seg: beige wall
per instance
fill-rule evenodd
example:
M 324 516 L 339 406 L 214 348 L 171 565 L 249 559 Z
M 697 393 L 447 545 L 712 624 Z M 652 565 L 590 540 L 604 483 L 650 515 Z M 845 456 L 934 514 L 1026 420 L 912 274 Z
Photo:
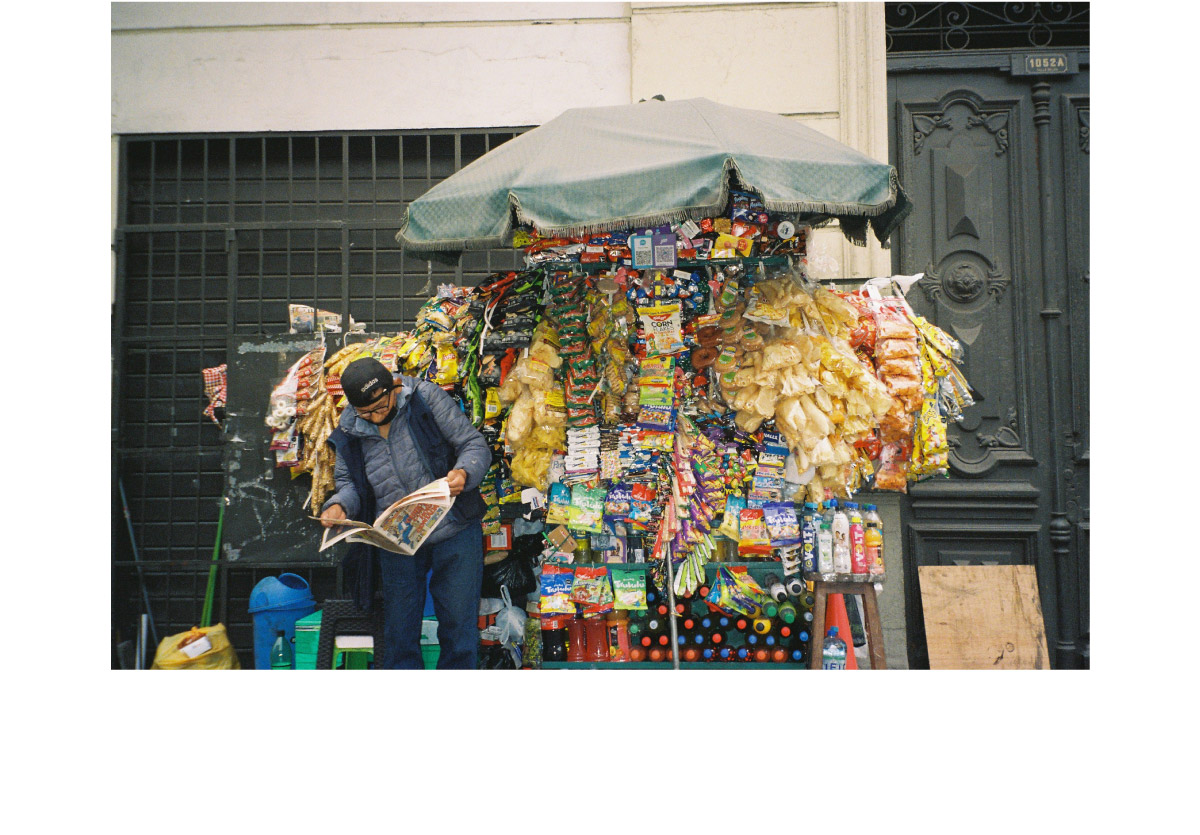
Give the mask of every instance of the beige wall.
M 661 94 L 670 100 L 702 96 L 719 102 L 785 114 L 878 160 L 887 162 L 887 119 L 883 5 L 878 3 L 705 3 L 701 4 L 631 3 L 633 101 Z M 817 231 L 810 266 L 817 277 L 870 277 L 890 274 L 890 256 L 874 241 L 866 248 L 852 246 L 835 228 Z

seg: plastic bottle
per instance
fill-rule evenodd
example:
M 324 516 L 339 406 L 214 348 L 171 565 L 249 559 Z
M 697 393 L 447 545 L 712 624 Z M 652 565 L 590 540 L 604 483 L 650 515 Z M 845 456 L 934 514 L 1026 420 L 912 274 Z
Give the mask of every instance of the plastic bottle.
M 786 589 L 782 581 L 774 574 L 768 574 L 765 578 L 764 583 L 770 596 L 776 601 L 781 602 L 785 600 L 787 595 Z
M 851 555 L 849 533 L 849 519 L 845 512 L 834 503 L 834 508 L 832 529 L 833 535 L 833 568 L 835 573 L 848 574 L 852 572 Z
M 847 654 L 846 643 L 838 637 L 838 627 L 834 626 L 828 630 L 827 636 L 823 644 L 823 652 L 821 669 L 832 670 L 844 670 L 846 666 L 846 658 Z
M 789 624 L 794 622 L 797 617 L 797 610 L 795 606 L 790 600 L 780 605 L 779 616 L 784 622 Z
M 788 595 L 794 597 L 798 597 L 806 591 L 806 584 L 801 574 L 793 574 L 787 580 L 785 585 Z
M 831 525 L 823 521 L 820 525 L 818 531 L 818 571 L 822 574 L 833 573 L 833 537 Z
M 270 662 L 272 670 L 281 669 L 293 669 L 293 655 L 290 644 L 287 638 L 284 630 L 276 630 L 277 636 L 270 653 Z
M 869 574 L 884 574 L 883 551 L 883 526 L 875 505 L 868 503 L 865 507 L 864 522 L 864 544 Z
M 851 570 L 852 574 L 868 574 L 868 565 L 865 554 L 863 517 L 857 503 L 850 502 L 846 504 L 848 521 L 848 538 L 850 546 Z
M 803 506 L 801 518 L 801 562 L 803 571 L 810 574 L 817 572 L 817 548 L 816 539 L 818 519 L 817 504 L 806 502 Z

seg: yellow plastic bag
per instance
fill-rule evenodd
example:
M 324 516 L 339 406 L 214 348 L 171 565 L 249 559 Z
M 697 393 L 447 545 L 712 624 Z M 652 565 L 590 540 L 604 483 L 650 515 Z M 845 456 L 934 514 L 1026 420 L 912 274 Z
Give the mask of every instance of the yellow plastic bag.
M 230 643 L 223 623 L 206 628 L 196 627 L 186 632 L 166 637 L 159 643 L 151 669 L 162 670 L 188 669 L 193 670 L 241 669 L 236 653 Z M 210 643 L 211 647 L 193 657 L 189 656 L 184 650 L 198 641 L 206 640 Z

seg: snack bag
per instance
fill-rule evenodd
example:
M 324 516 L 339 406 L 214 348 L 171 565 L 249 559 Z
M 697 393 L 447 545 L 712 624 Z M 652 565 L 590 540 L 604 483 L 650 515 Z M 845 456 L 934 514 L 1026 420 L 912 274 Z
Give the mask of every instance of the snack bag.
M 763 510 L 747 508 L 740 511 L 739 516 L 740 521 L 739 530 L 739 556 L 748 556 L 752 557 L 769 556 L 771 552 L 771 543 L 765 522 Z
M 560 614 L 575 615 L 576 607 L 571 598 L 572 589 L 574 581 L 574 570 L 566 567 L 551 565 L 545 565 L 542 571 L 540 585 L 539 610 L 541 614 Z
M 583 485 L 576 485 L 572 490 L 571 504 L 568 513 L 568 525 L 573 531 L 582 532 L 599 533 L 603 532 L 603 518 L 605 497 L 606 491 L 604 487 L 588 488 Z
M 764 517 L 772 547 L 783 548 L 794 546 L 800 542 L 800 531 L 794 505 L 789 502 L 769 502 L 763 506 Z
M 613 592 L 609 582 L 609 569 L 604 566 L 581 566 L 574 568 L 574 580 L 571 592 L 571 601 L 584 606 L 584 614 L 594 614 L 613 610 Z
M 680 319 L 681 305 L 677 302 L 669 302 L 638 308 L 640 320 L 645 331 L 647 355 L 657 355 L 674 354 L 684 349 L 681 318 Z
M 569 520 L 569 510 L 571 503 L 571 490 L 567 485 L 556 481 L 549 485 L 548 503 L 545 521 L 546 525 L 556 525 L 567 524 Z
M 640 611 L 647 611 L 645 569 L 611 567 L 609 570 L 612 578 L 615 610 Z

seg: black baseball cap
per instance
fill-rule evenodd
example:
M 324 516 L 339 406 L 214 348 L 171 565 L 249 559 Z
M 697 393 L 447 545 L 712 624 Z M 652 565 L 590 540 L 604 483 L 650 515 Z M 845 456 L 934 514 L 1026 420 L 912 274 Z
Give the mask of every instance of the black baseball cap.
M 340 379 L 341 385 L 349 403 L 356 408 L 361 408 L 369 405 L 395 386 L 392 373 L 377 359 L 369 357 L 356 360 L 348 365 L 343 372 Z

